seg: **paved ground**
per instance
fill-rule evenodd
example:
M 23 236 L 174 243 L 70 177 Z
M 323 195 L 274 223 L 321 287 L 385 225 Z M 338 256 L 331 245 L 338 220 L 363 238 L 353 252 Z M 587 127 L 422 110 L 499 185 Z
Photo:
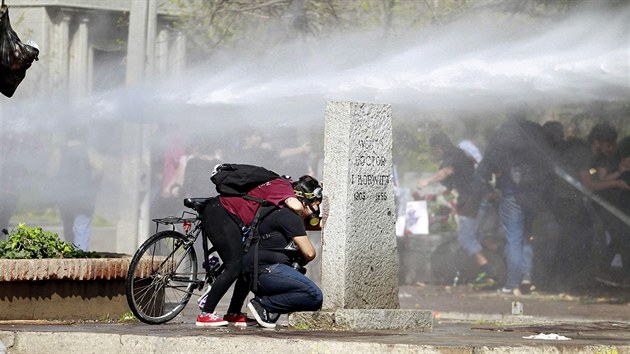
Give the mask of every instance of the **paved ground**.
M 195 327 L 194 321 L 197 311 L 192 301 L 179 318 L 165 325 L 151 326 L 136 322 L 116 323 L 85 323 L 7 322 L 0 323 L 0 340 L 10 353 L 194 353 L 198 352 L 315 353 L 386 353 L 431 352 L 466 353 L 499 352 L 630 353 L 630 293 L 625 289 L 611 289 L 583 294 L 534 294 L 517 297 L 501 295 L 491 291 L 479 292 L 465 286 L 451 287 L 418 285 L 400 287 L 401 309 L 435 309 L 434 329 L 430 332 L 404 331 L 320 331 L 298 330 L 286 327 L 286 317 L 281 318 L 279 329 L 269 330 L 253 327 L 244 329 L 230 328 L 209 329 Z M 521 302 L 524 315 L 511 316 L 513 301 Z M 547 336 L 564 336 L 566 340 L 541 339 L 542 332 Z M 222 301 L 219 310 L 224 310 L 226 303 Z
M 523 315 L 534 317 L 539 320 L 554 321 L 630 321 L 630 289 L 607 287 L 601 287 L 591 290 L 585 290 L 569 293 L 549 293 L 535 292 L 517 297 L 498 294 L 494 291 L 477 291 L 465 286 L 452 287 L 444 286 L 430 286 L 422 284 L 417 286 L 401 286 L 399 295 L 401 308 L 416 309 L 430 309 L 436 311 L 436 317 L 445 319 L 496 320 L 512 314 L 512 303 L 516 301 L 521 302 L 523 309 Z

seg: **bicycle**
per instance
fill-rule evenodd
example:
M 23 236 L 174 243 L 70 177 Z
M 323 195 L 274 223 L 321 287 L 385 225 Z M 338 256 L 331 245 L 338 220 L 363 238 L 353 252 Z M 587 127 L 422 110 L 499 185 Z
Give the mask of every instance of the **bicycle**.
M 156 223 L 156 232 L 143 243 L 135 253 L 130 263 L 126 283 L 126 295 L 129 307 L 134 315 L 141 321 L 148 324 L 163 324 L 175 318 L 185 307 L 195 291 L 208 287 L 200 299 L 204 299 L 216 278 L 223 270 L 224 266 L 218 257 L 214 247 L 209 247 L 209 242 L 203 231 L 201 220 L 202 211 L 212 198 L 186 198 L 183 204 L 195 212 L 184 211 L 181 217 L 173 216 L 151 220 Z M 193 245 L 202 234 L 203 260 L 202 265 L 204 272 L 198 273 L 197 255 Z M 171 230 L 159 231 L 160 225 L 171 226 Z M 176 225 L 182 225 L 184 233 L 177 231 Z

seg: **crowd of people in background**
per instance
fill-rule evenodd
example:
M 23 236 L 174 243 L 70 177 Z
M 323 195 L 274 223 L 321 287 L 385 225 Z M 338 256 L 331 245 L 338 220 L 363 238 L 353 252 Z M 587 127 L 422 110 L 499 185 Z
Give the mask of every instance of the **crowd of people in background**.
M 157 154 L 156 158 L 162 159 L 154 164 L 163 168 L 154 177 L 158 179 L 153 182 L 156 187 L 151 197 L 152 203 L 151 213 L 157 217 L 174 214 L 183 208 L 182 199 L 186 197 L 208 197 L 216 194 L 208 175 L 215 165 L 227 162 L 260 165 L 284 175 L 296 178 L 305 174 L 318 175 L 318 164 L 323 156 L 312 149 L 310 141 L 297 142 L 298 132 L 290 132 L 281 139 L 270 140 L 261 130 L 253 130 L 239 135 L 239 139 L 231 140 L 227 137 L 209 137 L 205 134 L 190 134 L 194 138 L 184 139 L 175 129 L 167 132 L 170 136 L 170 141 L 165 147 L 162 154 Z
M 104 209 L 114 200 L 107 193 L 115 190 L 121 174 L 111 168 L 119 165 L 125 152 L 110 140 L 115 136 L 115 129 L 109 136 L 98 130 L 106 128 L 89 126 L 82 122 L 74 122 L 53 132 L 39 132 L 5 131 L 5 136 L 0 142 L 0 230 L 12 231 L 18 222 L 34 222 L 49 229 L 56 218 L 61 219 L 59 237 L 83 250 L 95 250 L 90 247 L 93 225 L 101 201 Z M 151 218 L 178 215 L 184 210 L 182 200 L 187 197 L 206 197 L 217 195 L 210 180 L 210 173 L 215 165 L 226 162 L 260 164 L 280 173 L 297 178 L 305 174 L 316 175 L 322 171 L 319 165 L 323 155 L 311 146 L 311 136 L 290 127 L 275 130 L 281 138 L 266 136 L 262 130 L 231 131 L 222 135 L 216 130 L 189 131 L 187 125 L 165 124 L 154 130 L 150 148 L 150 175 L 141 175 L 145 187 L 138 199 L 148 199 Z M 99 222 L 119 217 L 110 210 L 101 210 Z
M 418 182 L 417 187 L 422 188 L 430 184 L 440 182 L 456 193 L 456 216 L 459 244 L 478 268 L 477 276 L 469 281 L 478 288 L 496 288 L 503 293 L 528 292 L 533 289 L 566 290 L 604 283 L 617 285 L 630 275 L 630 226 L 627 219 L 630 214 L 630 137 L 619 138 L 616 129 L 608 123 L 596 123 L 585 137 L 578 137 L 557 120 L 540 124 L 528 119 L 527 107 L 514 107 L 507 112 L 505 122 L 490 133 L 483 151 L 468 139 L 456 145 L 446 133 L 439 132 L 430 137 L 429 142 L 433 159 L 440 162 L 439 172 Z M 299 143 L 278 139 L 269 139 L 260 131 L 253 130 L 234 142 L 213 141 L 208 139 L 192 140 L 184 147 L 181 141 L 165 151 L 163 181 L 159 195 L 153 198 L 157 207 L 152 209 L 157 216 L 180 207 L 182 196 L 208 196 L 214 194 L 206 172 L 216 164 L 228 161 L 264 165 L 283 174 L 307 173 L 316 176 L 321 157 L 313 149 L 310 142 Z M 502 237 L 499 243 L 483 238 L 488 233 L 480 231 L 484 222 L 492 216 L 498 220 Z M 165 203 L 163 198 L 172 198 L 173 204 Z M 502 257 L 487 257 L 490 251 Z M 500 258 L 505 263 L 498 265 L 493 262 Z M 169 210 L 160 210 L 160 206 L 168 206 Z
M 440 164 L 439 171 L 418 181 L 417 188 L 423 188 L 432 183 L 441 182 L 446 188 L 458 192 L 456 215 L 459 245 L 475 262 L 478 268 L 478 275 L 469 281 L 472 285 L 482 288 L 498 288 L 499 292 L 506 294 L 531 291 L 535 288 L 560 291 L 590 287 L 598 282 L 618 286 L 630 284 L 630 135 L 619 139 L 617 130 L 609 123 L 596 123 L 585 138 L 571 137 L 565 138 L 565 128 L 559 121 L 548 121 L 541 125 L 527 119 L 527 107 L 521 106 L 508 110 L 506 122 L 492 132 L 480 162 L 454 143 L 442 132 L 436 133 L 428 140 L 433 156 Z M 491 251 L 482 245 L 481 226 L 492 205 L 496 206 L 505 245 L 503 252 L 505 279 L 500 279 L 499 265 L 490 263 L 483 253 Z
M 484 149 L 479 149 L 472 139 L 455 144 L 445 132 L 434 133 L 429 140 L 432 157 L 441 164 L 435 175 L 416 181 L 419 189 L 437 182 L 456 192 L 458 239 L 460 246 L 478 268 L 472 283 L 480 288 L 497 288 L 502 292 L 529 291 L 534 287 L 558 290 L 591 285 L 593 281 L 614 285 L 630 281 L 630 136 L 621 136 L 610 123 L 597 123 L 581 138 L 559 121 L 548 121 L 541 124 L 529 120 L 527 109 L 522 108 L 508 111 L 507 120 L 487 137 Z M 182 214 L 184 197 L 208 197 L 216 194 L 208 174 L 216 164 L 227 162 L 258 164 L 280 173 L 296 177 L 305 174 L 321 177 L 322 150 L 313 146 L 312 136 L 296 130 L 269 139 L 263 131 L 251 130 L 235 136 L 211 136 L 206 132 L 181 132 L 172 126 L 158 132 L 160 145 L 152 147 L 150 207 L 151 218 Z M 48 196 L 50 206 L 58 206 L 64 221 L 64 239 L 85 249 L 89 249 L 90 227 L 103 177 L 102 165 L 83 147 L 88 132 L 78 131 L 76 137 L 69 131 L 53 155 L 59 159 L 49 159 L 43 172 L 48 175 L 49 184 L 44 184 L 41 192 L 59 190 L 61 194 Z M 0 228 L 10 229 L 10 218 L 16 211 L 19 200 L 36 176 L 33 172 L 42 166 L 26 166 L 34 161 L 28 154 L 34 150 L 26 144 L 34 139 L 16 142 L 5 138 L 2 143 Z M 503 250 L 485 238 L 481 226 L 490 215 L 499 220 Z M 489 252 L 501 255 L 504 263 L 499 266 L 488 257 Z M 63 184 L 70 188 L 56 188 Z

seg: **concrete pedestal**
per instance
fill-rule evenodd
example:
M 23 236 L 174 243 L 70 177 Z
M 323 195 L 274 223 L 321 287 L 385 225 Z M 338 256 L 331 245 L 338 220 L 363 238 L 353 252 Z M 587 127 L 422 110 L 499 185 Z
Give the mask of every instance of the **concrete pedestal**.
M 295 325 L 311 328 L 370 329 L 432 329 L 432 311 L 404 311 L 399 309 L 398 266 L 397 241 L 395 231 L 395 208 L 392 178 L 392 129 L 390 105 L 353 102 L 328 102 L 326 109 L 325 126 L 325 150 L 323 179 L 324 187 L 324 224 L 322 232 L 322 274 L 321 279 L 324 301 L 321 312 L 293 315 L 289 321 Z

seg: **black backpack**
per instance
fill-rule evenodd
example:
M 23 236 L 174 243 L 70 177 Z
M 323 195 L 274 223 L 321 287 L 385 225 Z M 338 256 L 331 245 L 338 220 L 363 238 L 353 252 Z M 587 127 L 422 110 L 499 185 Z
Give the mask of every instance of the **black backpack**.
M 288 181 L 286 177 L 280 175 L 263 167 L 244 164 L 235 164 L 225 163 L 215 167 L 210 180 L 216 185 L 216 190 L 220 195 L 227 196 L 240 196 L 246 199 L 258 202 L 260 206 L 257 210 L 253 220 L 249 225 L 245 225 L 243 221 L 234 216 L 235 221 L 241 229 L 242 233 L 245 253 L 249 251 L 249 249 L 253 244 L 255 249 L 254 260 L 253 291 L 257 291 L 257 274 L 258 252 L 258 245 L 261 238 L 258 232 L 258 226 L 262 219 L 278 208 L 277 206 L 265 200 L 248 195 L 247 193 L 258 186 L 273 179 L 282 178 Z
M 259 198 L 253 197 L 248 194 L 251 190 L 264 183 L 279 178 L 285 178 L 263 167 L 244 164 L 237 164 L 225 163 L 220 165 L 216 166 L 211 176 L 211 181 L 215 184 L 217 192 L 223 196 L 239 196 L 245 199 L 256 201 L 261 205 L 258 209 L 251 224 L 247 225 L 241 220 L 235 217 L 235 220 L 243 232 L 245 238 L 250 229 L 255 229 L 258 223 L 267 215 L 277 207 L 269 202 Z
M 247 196 L 247 193 L 257 186 L 274 179 L 282 177 L 274 172 L 262 167 L 244 164 L 235 164 L 225 163 L 216 167 L 211 177 L 211 181 L 216 185 L 216 190 L 220 195 L 229 196 Z

